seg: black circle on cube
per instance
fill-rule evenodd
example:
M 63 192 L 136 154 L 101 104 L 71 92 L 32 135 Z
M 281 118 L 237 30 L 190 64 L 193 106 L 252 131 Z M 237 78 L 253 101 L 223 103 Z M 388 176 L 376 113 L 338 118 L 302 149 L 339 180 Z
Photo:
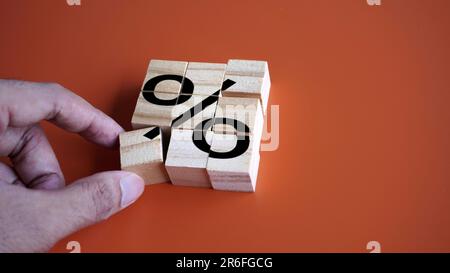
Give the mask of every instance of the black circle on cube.
M 250 131 L 249 127 L 244 123 L 240 121 L 234 119 L 224 118 L 215 118 L 213 119 L 207 119 L 198 124 L 195 129 L 193 135 L 192 139 L 195 146 L 202 151 L 208 153 L 210 157 L 220 159 L 228 159 L 237 157 L 245 153 L 249 147 L 250 141 L 248 134 Z M 232 125 L 236 131 L 237 135 L 237 141 L 235 146 L 232 150 L 225 152 L 218 152 L 211 150 L 211 145 L 206 142 L 205 132 L 209 130 L 213 124 L 221 124 Z M 240 135 L 244 133 L 246 135 Z
M 153 104 L 165 106 L 171 106 L 181 104 L 189 100 L 192 95 L 194 88 L 193 82 L 189 79 L 179 75 L 168 74 L 164 75 L 160 75 L 153 78 L 147 81 L 144 86 L 143 91 L 143 97 L 149 102 Z M 147 91 L 154 91 L 157 85 L 162 82 L 168 80 L 170 80 L 179 82 L 182 85 L 180 94 L 176 97 L 172 99 L 161 99 L 157 97 L 153 92 L 144 92 Z

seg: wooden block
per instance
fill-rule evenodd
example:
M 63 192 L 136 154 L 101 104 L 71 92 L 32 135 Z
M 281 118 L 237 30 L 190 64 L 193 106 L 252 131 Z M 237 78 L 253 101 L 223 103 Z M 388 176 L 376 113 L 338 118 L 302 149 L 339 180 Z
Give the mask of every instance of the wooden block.
M 213 94 L 217 91 L 221 89 L 225 73 L 226 65 L 227 64 L 213 63 L 193 62 L 189 62 L 186 73 L 185 77 L 189 79 L 193 82 L 194 86 L 193 94 L 196 95 L 209 96 Z
M 259 98 L 250 98 L 220 97 L 215 116 L 215 123 L 213 127 L 214 134 L 207 165 L 207 171 L 213 188 L 217 190 L 252 192 L 256 191 L 255 190 L 260 157 L 259 150 L 263 129 L 264 121 L 261 104 Z M 237 144 L 237 139 L 241 140 L 247 138 L 249 142 L 247 150 L 242 154 L 232 158 L 217 158 L 211 157 L 211 153 L 216 152 L 222 153 L 232 151 Z M 225 119 L 231 121 L 236 120 L 241 123 L 232 122 L 231 125 L 226 122 L 219 122 Z M 244 129 L 238 124 L 244 124 L 249 128 Z
M 229 134 L 220 134 L 214 133 L 210 153 L 207 164 L 207 172 L 211 182 L 212 187 L 217 190 L 234 191 L 251 192 L 255 192 L 260 157 L 259 152 L 259 143 L 251 136 L 240 136 Z M 249 138 L 249 145 L 246 151 L 241 155 L 231 158 L 214 158 L 210 156 L 213 151 L 220 153 L 233 151 L 237 143 L 237 138 Z
M 139 95 L 133 116 L 131 121 L 133 129 L 145 128 L 151 126 L 166 127 L 170 127 L 173 119 L 177 116 L 174 110 L 179 94 L 168 93 L 147 91 L 142 91 Z M 156 99 L 165 100 L 164 104 L 156 103 L 152 103 L 143 96 L 151 96 L 158 98 Z
M 165 130 L 171 126 L 172 120 L 176 117 L 176 113 L 173 113 L 173 108 L 176 104 L 182 88 L 182 84 L 188 63 L 187 62 L 158 60 L 151 60 L 147 72 L 142 88 L 142 92 L 139 95 L 132 119 L 132 127 L 135 129 L 144 128 L 150 126 L 158 126 Z M 146 86 L 146 83 L 158 76 L 162 76 L 163 75 L 173 75 L 178 76 L 178 81 L 167 79 L 162 81 L 153 87 Z M 156 98 L 156 101 L 146 100 L 146 96 Z
M 166 160 L 165 165 L 172 184 L 180 186 L 207 187 L 212 187 L 206 170 L 206 168 L 208 157 L 208 151 L 203 151 L 196 147 L 193 141 L 194 134 L 194 130 L 187 130 L 173 129 Z M 211 143 L 212 137 L 212 131 L 208 131 L 204 133 L 205 140 L 209 143 Z M 203 136 L 202 131 L 197 131 L 196 137 L 200 138 Z
M 219 100 L 215 116 L 215 123 L 212 130 L 216 133 L 246 135 L 253 135 L 255 141 L 260 142 L 264 124 L 264 119 L 261 107 L 260 100 L 256 98 L 246 98 L 222 97 Z M 228 120 L 236 120 L 242 123 L 227 124 L 227 122 L 220 122 L 225 118 Z M 247 125 L 249 132 L 243 128 L 243 124 Z M 236 124 L 238 128 L 234 128 L 232 124 Z
M 222 92 L 222 96 L 235 97 L 251 97 L 260 99 L 264 114 L 266 112 L 270 90 L 270 86 L 271 84 L 267 61 L 232 60 L 229 60 L 228 62 L 224 79 L 229 79 L 236 82 L 233 86 Z
M 170 181 L 164 166 L 163 157 L 160 128 L 156 127 L 147 128 L 123 133 L 119 135 L 120 147 L 120 151 L 121 169 L 127 171 L 133 172 L 142 177 L 146 184 L 155 184 Z
M 153 91 L 167 93 L 172 93 L 179 94 L 182 86 L 182 81 L 171 80 L 167 80 L 163 81 L 158 84 L 153 88 L 146 88 L 146 83 L 153 78 L 163 75 L 177 75 L 183 78 L 185 74 L 187 67 L 188 63 L 180 61 L 156 60 L 151 60 L 149 64 L 146 76 L 143 84 L 141 90 Z

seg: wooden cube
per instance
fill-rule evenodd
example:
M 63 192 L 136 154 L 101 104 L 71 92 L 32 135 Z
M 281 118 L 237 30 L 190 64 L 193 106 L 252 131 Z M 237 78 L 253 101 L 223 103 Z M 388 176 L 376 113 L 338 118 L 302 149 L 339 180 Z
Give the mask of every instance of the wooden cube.
M 156 59 L 150 61 L 145 79 L 142 86 L 141 90 L 154 91 L 158 92 L 179 94 L 181 89 L 182 83 L 187 67 L 188 63 L 181 61 L 155 60 Z M 156 77 L 163 75 L 176 75 L 182 78 L 180 81 L 172 80 L 166 80 L 162 81 L 153 88 L 145 88 L 148 81 Z
M 154 184 L 170 181 L 165 168 L 163 160 L 163 155 L 161 137 L 161 130 L 157 127 L 147 128 L 123 133 L 119 135 L 120 147 L 120 153 L 121 169 L 127 171 L 133 172 L 143 178 L 146 184 Z
M 144 128 L 150 126 L 158 126 L 167 131 L 171 124 L 176 114 L 172 112 L 172 107 L 177 104 L 178 97 L 181 91 L 184 78 L 188 63 L 180 61 L 156 60 L 151 60 L 147 70 L 147 73 L 139 95 L 132 119 L 132 127 L 135 129 Z M 169 75 L 176 76 L 176 79 L 165 79 L 160 81 L 158 80 L 156 85 L 149 84 L 150 80 L 160 77 L 168 76 Z M 144 98 L 149 97 L 154 98 L 154 103 L 147 99 Z
M 267 107 L 271 84 L 267 61 L 234 60 L 229 60 L 228 62 L 224 79 L 230 79 L 237 83 L 221 93 L 222 95 L 228 97 L 248 97 L 260 99 L 264 114 L 265 114 Z
M 221 89 L 225 73 L 226 68 L 226 64 L 216 63 L 190 62 L 189 62 L 186 73 L 185 77 L 193 82 L 194 86 L 193 94 L 196 95 L 209 96 L 213 94 Z
M 216 108 L 215 119 L 216 121 L 213 127 L 213 131 L 216 133 L 229 134 L 235 134 L 254 135 L 256 141 L 260 141 L 262 134 L 264 122 L 264 119 L 261 107 L 260 100 L 256 98 L 245 98 L 225 97 L 221 97 Z M 229 124 L 230 120 L 236 120 L 241 123 L 233 122 L 233 124 Z M 221 122 L 224 118 L 229 122 Z M 243 128 L 244 123 L 248 128 Z
M 207 172 L 211 182 L 212 187 L 216 190 L 250 192 L 254 192 L 256 188 L 256 183 L 259 165 L 260 156 L 259 151 L 259 142 L 255 140 L 253 136 L 241 136 L 230 134 L 220 134 L 214 133 L 209 157 L 207 163 Z M 236 157 L 230 158 L 217 158 L 211 157 L 211 152 L 222 153 L 232 151 L 235 147 L 237 142 L 237 138 L 248 138 L 249 142 L 249 145 L 246 151 L 242 154 Z
M 206 168 L 209 152 L 201 150 L 194 145 L 193 139 L 194 135 L 199 138 L 204 137 L 207 142 L 211 144 L 212 136 L 212 131 L 208 131 L 203 134 L 202 131 L 187 130 L 173 129 L 166 160 L 165 165 L 172 184 L 180 186 L 205 187 L 212 187 L 206 170 Z

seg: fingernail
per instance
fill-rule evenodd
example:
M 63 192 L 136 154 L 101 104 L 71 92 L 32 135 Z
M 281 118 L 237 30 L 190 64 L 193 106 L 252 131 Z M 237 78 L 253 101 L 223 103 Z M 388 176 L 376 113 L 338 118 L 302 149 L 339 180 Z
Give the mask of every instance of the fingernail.
M 121 207 L 124 208 L 135 202 L 142 193 L 144 189 L 144 183 L 142 179 L 138 176 L 134 174 L 131 174 L 124 177 L 120 180 L 121 196 Z

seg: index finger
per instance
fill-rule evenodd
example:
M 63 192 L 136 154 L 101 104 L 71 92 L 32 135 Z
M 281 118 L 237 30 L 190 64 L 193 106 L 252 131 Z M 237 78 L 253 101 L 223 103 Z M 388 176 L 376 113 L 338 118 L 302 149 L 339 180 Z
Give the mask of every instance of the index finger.
M 22 127 L 31 125 L 37 123 L 42 120 L 47 120 L 68 131 L 76 133 L 95 143 L 105 146 L 112 146 L 116 143 L 118 134 L 124 130 L 113 119 L 94 107 L 85 100 L 58 84 L 38 83 L 10 80 L 0 80 L 0 134 L 4 132 L 8 127 Z

